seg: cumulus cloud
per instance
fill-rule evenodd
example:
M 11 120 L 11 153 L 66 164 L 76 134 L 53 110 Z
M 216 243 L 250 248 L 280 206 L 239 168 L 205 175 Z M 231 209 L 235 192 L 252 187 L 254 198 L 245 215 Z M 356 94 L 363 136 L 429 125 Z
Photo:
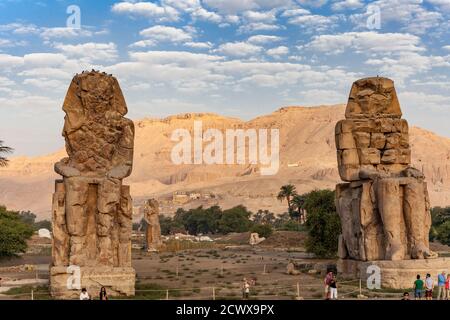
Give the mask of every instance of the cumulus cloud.
M 115 44 L 111 42 L 107 43 L 101 43 L 90 42 L 82 44 L 72 45 L 58 43 L 53 46 L 57 49 L 62 52 L 67 56 L 70 57 L 84 60 L 88 62 L 101 61 L 112 61 L 118 58 L 117 48 Z
M 349 9 L 351 10 L 360 8 L 364 6 L 364 3 L 359 0 L 344 0 L 342 1 L 336 1 L 336 2 L 332 4 L 332 9 L 336 11 L 340 11 Z
M 249 43 L 243 42 L 235 42 L 231 43 L 227 43 L 220 45 L 216 51 L 223 54 L 230 56 L 242 57 L 252 55 L 258 54 L 262 49 L 260 46 L 257 46 Z
M 147 39 L 152 40 L 156 42 L 181 42 L 188 41 L 192 40 L 192 35 L 182 29 L 166 26 L 158 25 L 142 30 L 140 33 L 140 35 Z
M 315 36 L 313 37 L 311 42 L 304 46 L 305 48 L 328 54 L 336 54 L 341 53 L 347 50 L 351 50 L 357 53 L 367 53 L 376 52 L 380 53 L 401 52 L 416 52 L 426 50 L 420 45 L 421 39 L 413 34 L 391 33 L 379 33 L 371 31 L 369 32 L 351 32 L 339 34 L 331 34 Z
M 255 36 L 250 36 L 247 41 L 248 42 L 252 44 L 263 45 L 269 43 L 281 41 L 283 38 L 279 36 L 269 35 L 253 35 Z
M 179 12 L 171 6 L 161 6 L 157 4 L 150 2 L 138 2 L 134 3 L 130 2 L 122 2 L 112 5 L 112 12 L 120 14 L 125 14 L 133 16 L 139 16 L 147 18 L 154 19 L 158 21 L 177 21 L 179 18 Z
M 214 45 L 210 42 L 188 42 L 184 43 L 185 46 L 197 49 L 211 49 L 213 46 Z
M 284 56 L 282 55 L 287 55 L 289 52 L 289 48 L 285 46 L 277 46 L 279 47 L 272 48 L 266 51 L 266 54 L 270 56 L 277 57 Z

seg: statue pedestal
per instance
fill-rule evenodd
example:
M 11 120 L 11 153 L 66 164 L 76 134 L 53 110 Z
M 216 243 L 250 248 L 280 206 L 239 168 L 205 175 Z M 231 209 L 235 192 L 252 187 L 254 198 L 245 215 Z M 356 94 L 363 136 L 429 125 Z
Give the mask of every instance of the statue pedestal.
M 450 272 L 450 258 L 436 258 L 434 259 L 421 259 L 392 261 L 388 260 L 368 261 L 361 261 L 346 259 L 339 259 L 337 265 L 339 276 L 345 278 L 361 278 L 363 282 L 363 286 L 365 286 L 368 277 L 373 274 L 373 270 L 368 270 L 368 266 L 375 265 L 379 267 L 381 271 L 381 288 L 402 289 L 407 289 L 412 288 L 417 275 L 421 274 L 421 279 L 425 279 L 426 274 L 430 273 L 435 281 L 438 274 L 439 274 L 443 271 Z
M 135 293 L 135 272 L 133 268 L 129 267 L 80 267 L 80 289 L 68 289 L 68 281 L 72 283 L 76 283 L 77 272 L 66 267 L 51 267 L 50 272 L 50 281 L 51 295 L 57 299 L 79 299 L 79 296 L 81 288 L 86 288 L 92 299 L 98 299 L 98 295 L 102 286 L 105 287 L 109 296 L 133 296 Z

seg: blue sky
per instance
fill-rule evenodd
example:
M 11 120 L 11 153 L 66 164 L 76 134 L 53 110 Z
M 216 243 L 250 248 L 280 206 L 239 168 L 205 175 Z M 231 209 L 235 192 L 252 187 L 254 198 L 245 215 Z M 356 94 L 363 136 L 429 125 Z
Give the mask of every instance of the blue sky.
M 63 123 L 62 102 L 71 79 L 75 73 L 92 68 L 104 70 L 117 76 L 127 99 L 130 118 L 159 117 L 185 112 L 212 112 L 249 119 L 287 105 L 309 105 L 345 103 L 352 82 L 359 78 L 378 75 L 390 77 L 395 81 L 404 115 L 410 123 L 450 137 L 449 115 L 450 107 L 450 0 L 317 0 L 159 0 L 143 2 L 133 1 L 48 1 L 4 0 L 0 3 L 0 132 L 0 139 L 16 149 L 15 155 L 37 155 L 54 151 L 64 145 L 60 134 Z M 80 28 L 67 27 L 67 9 L 71 4 L 80 7 Z

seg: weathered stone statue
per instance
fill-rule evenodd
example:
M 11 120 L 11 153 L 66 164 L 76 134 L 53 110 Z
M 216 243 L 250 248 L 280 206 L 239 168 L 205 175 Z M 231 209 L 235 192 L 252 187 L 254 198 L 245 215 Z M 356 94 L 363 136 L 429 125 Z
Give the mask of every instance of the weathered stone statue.
M 127 112 L 127 107 L 121 90 L 116 78 L 106 74 L 93 71 L 76 75 L 73 79 L 67 93 L 62 109 L 66 113 L 63 132 L 68 156 L 55 164 L 55 171 L 64 178 L 56 181 L 53 199 L 53 258 L 51 272 L 51 291 L 54 296 L 64 298 L 78 294 L 66 288 L 69 275 L 66 270 L 69 265 L 73 270 L 79 267 L 81 272 L 81 286 L 96 290 L 105 285 L 110 294 L 134 294 L 135 273 L 131 265 L 132 202 L 128 186 L 122 185 L 122 179 L 130 175 L 133 161 L 134 126 L 132 121 L 124 117 Z
M 352 261 L 399 261 L 415 259 L 430 259 L 438 256 L 429 249 L 429 232 L 431 225 L 430 205 L 424 174 L 411 166 L 411 151 L 409 142 L 407 121 L 403 119 L 393 81 L 386 78 L 375 77 L 358 80 L 352 86 L 345 115 L 346 119 L 338 122 L 336 126 L 336 141 L 339 172 L 341 179 L 348 182 L 336 185 L 336 207 L 341 219 L 342 233 L 340 237 L 339 253 L 342 269 L 356 269 L 355 265 L 350 265 Z M 396 268 L 394 264 L 390 264 L 390 268 Z
M 161 248 L 162 244 L 161 235 L 161 229 L 159 219 L 159 204 L 157 200 L 153 199 L 150 199 L 145 202 L 144 208 L 143 206 L 144 219 L 146 223 L 146 245 L 147 251 L 157 251 Z

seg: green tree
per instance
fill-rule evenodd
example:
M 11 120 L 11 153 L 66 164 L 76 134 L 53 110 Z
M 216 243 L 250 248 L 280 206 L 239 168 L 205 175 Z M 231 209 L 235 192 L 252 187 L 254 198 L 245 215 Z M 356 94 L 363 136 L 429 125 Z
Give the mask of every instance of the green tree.
M 304 205 L 305 207 L 305 197 L 302 195 L 295 194 L 293 197 L 292 202 L 293 209 L 291 215 L 292 218 L 297 220 L 299 222 L 303 219 L 305 215 L 304 214 L 305 210 Z
M 224 210 L 218 223 L 218 228 L 220 233 L 226 234 L 232 232 L 245 232 L 249 231 L 252 225 L 252 221 L 250 219 L 252 212 L 248 211 L 244 206 L 240 205 L 226 210 Z
M 450 245 L 450 220 L 448 220 L 443 223 L 436 228 L 437 234 L 436 238 L 443 244 L 448 245 Z
M 289 184 L 287 185 L 283 185 L 280 189 L 279 194 L 278 192 L 277 199 L 281 201 L 282 201 L 285 199 L 286 199 L 288 206 L 288 210 L 289 214 L 292 214 L 292 203 L 291 201 L 293 197 L 297 194 L 296 191 L 296 187 L 293 185 Z
M 261 224 L 274 225 L 274 224 L 276 220 L 275 214 L 267 210 L 263 210 L 259 209 L 258 212 L 253 215 L 252 219 L 255 224 Z
M 258 233 L 259 236 L 262 237 L 268 238 L 273 232 L 273 230 L 271 226 L 267 224 L 256 224 L 252 226 L 250 230 L 253 233 Z
M 11 148 L 2 144 L 4 143 L 1 139 L 0 142 L 0 167 L 4 167 L 8 165 L 8 161 L 9 161 L 4 155 L 12 152 L 14 150 Z
M 308 228 L 308 237 L 306 243 L 307 250 L 315 254 L 319 257 L 333 257 L 337 254 L 338 241 L 338 237 L 341 232 L 341 227 L 340 220 L 335 207 L 335 192 L 330 190 L 315 190 L 305 195 L 305 209 L 308 213 L 308 218 L 306 224 Z
M 0 257 L 11 256 L 16 254 L 25 252 L 27 245 L 27 241 L 33 234 L 33 230 L 32 226 L 22 221 L 19 214 L 17 212 L 9 211 L 4 206 L 0 206 Z

